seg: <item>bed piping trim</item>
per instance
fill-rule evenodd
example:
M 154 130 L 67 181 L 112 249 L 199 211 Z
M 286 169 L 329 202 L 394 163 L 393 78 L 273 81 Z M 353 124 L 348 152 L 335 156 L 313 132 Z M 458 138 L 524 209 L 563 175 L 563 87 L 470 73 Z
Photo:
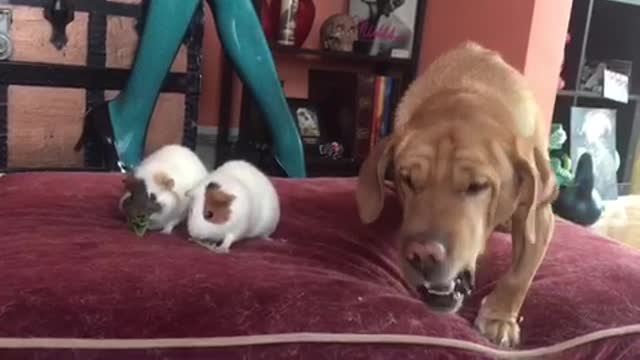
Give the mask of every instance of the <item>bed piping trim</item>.
M 394 334 L 321 333 L 308 332 L 201 338 L 168 338 L 146 339 L 92 339 L 70 338 L 0 338 L 0 349 L 99 349 L 108 350 L 164 348 L 213 348 L 300 343 L 364 344 L 381 344 L 414 345 L 445 347 L 480 353 L 501 359 L 519 359 L 552 355 L 580 346 L 607 338 L 636 334 L 640 334 L 640 324 L 624 326 L 601 330 L 577 337 L 548 346 L 524 350 L 507 350 L 494 348 L 468 341 L 437 337 Z

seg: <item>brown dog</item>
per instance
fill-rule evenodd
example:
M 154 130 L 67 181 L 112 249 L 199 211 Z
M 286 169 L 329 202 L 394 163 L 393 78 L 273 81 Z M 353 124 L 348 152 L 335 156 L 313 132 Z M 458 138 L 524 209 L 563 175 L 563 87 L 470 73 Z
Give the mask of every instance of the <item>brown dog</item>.
M 383 206 L 383 185 L 386 172 L 390 172 L 403 208 L 403 220 L 400 230 L 402 265 L 407 281 L 419 291 L 426 303 L 436 310 L 452 312 L 457 311 L 466 295 L 472 290 L 477 258 L 482 254 L 490 234 L 499 226 L 507 223 L 512 235 L 512 265 L 496 285 L 495 289 L 484 300 L 474 323 L 488 339 L 502 346 L 515 346 L 519 341 L 519 313 L 533 278 L 545 254 L 553 229 L 554 218 L 551 207 L 557 188 L 547 154 L 547 137 L 538 106 L 522 75 L 504 61 L 499 54 L 468 41 L 437 59 L 426 72 L 411 84 L 398 106 L 394 132 L 376 145 L 361 167 L 356 195 L 361 219 L 367 224 L 377 220 Z

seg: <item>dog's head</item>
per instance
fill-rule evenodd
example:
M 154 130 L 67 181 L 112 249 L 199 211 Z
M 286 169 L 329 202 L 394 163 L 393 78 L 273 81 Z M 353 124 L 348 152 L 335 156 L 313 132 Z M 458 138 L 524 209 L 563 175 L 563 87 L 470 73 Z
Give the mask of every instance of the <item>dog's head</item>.
M 473 290 L 476 262 L 483 252 L 487 239 L 496 226 L 508 220 L 530 238 L 534 235 L 533 214 L 538 188 L 533 146 L 520 139 L 502 125 L 508 122 L 513 113 L 500 102 L 479 93 L 445 89 L 430 96 L 413 109 L 406 124 L 378 143 L 360 168 L 357 195 L 360 217 L 367 224 L 377 219 L 383 207 L 385 174 L 390 174 L 403 209 L 403 220 L 399 231 L 402 268 L 407 281 L 420 292 L 426 303 L 435 309 L 448 312 L 457 311 L 465 296 Z

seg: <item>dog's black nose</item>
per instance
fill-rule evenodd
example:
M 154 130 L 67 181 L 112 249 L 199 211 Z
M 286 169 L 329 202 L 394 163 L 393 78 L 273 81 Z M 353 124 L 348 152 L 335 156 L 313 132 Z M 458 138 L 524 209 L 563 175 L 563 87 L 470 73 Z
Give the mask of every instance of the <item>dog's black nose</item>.
M 441 272 L 447 257 L 447 252 L 448 236 L 443 233 L 426 233 L 412 236 L 411 236 L 405 249 L 405 257 L 413 267 L 428 279 L 434 276 Z

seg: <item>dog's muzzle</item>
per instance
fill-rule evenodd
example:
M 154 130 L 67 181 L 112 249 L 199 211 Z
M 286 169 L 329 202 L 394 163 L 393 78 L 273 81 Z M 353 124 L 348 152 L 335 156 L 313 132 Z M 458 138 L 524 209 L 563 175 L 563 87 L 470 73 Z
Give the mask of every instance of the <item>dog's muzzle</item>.
M 473 277 L 470 271 L 462 271 L 455 279 L 443 284 L 434 284 L 426 281 L 419 285 L 417 289 L 425 303 L 431 308 L 437 311 L 444 312 L 456 312 L 462 304 L 466 296 L 470 295 L 473 289 Z

